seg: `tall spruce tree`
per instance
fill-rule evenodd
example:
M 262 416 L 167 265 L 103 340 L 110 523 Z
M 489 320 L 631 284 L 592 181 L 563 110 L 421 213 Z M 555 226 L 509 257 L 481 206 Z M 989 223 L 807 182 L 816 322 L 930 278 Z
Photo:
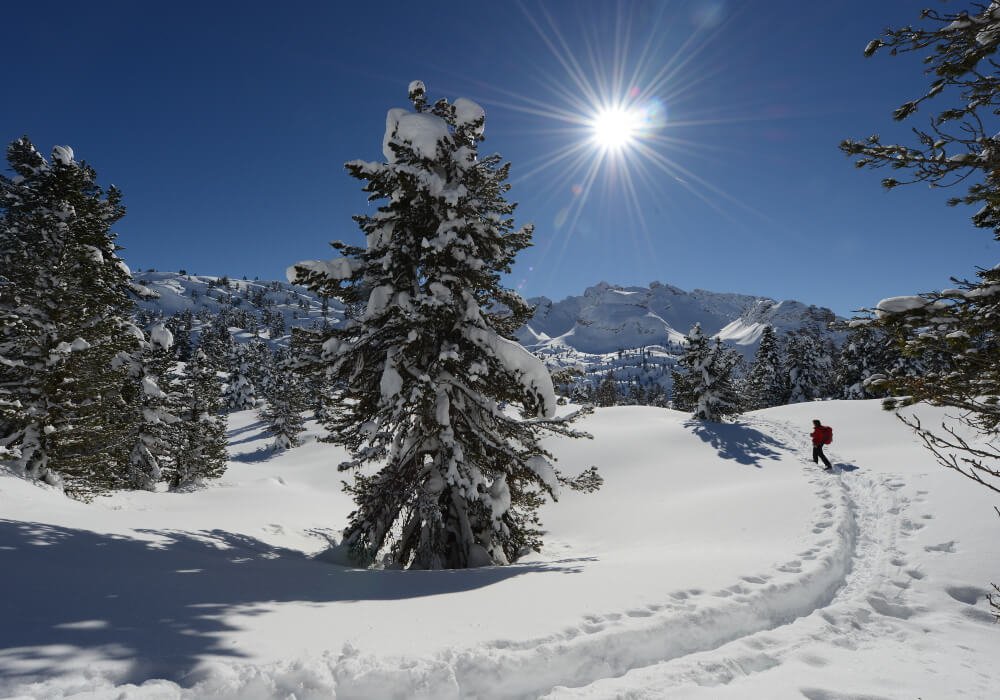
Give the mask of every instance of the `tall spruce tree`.
M 1000 79 L 996 54 L 1000 44 L 1000 14 L 996 3 L 974 2 L 965 9 L 922 10 L 922 25 L 887 29 L 883 37 L 870 42 L 864 51 L 868 57 L 885 48 L 893 55 L 913 52 L 924 53 L 923 62 L 930 82 L 924 94 L 904 103 L 892 113 L 896 121 L 907 120 L 921 107 L 939 106 L 926 129 L 914 128 L 916 144 L 883 144 L 877 135 L 863 141 L 845 140 L 840 147 L 848 156 L 858 156 L 857 167 L 887 168 L 906 173 L 909 181 L 888 177 L 881 182 L 890 189 L 909 182 L 929 182 L 933 187 L 964 186 L 965 194 L 948 199 L 948 205 L 968 204 L 979 208 L 971 217 L 975 226 L 992 230 L 994 239 L 1000 242 L 1000 134 L 997 127 Z M 918 375 L 896 371 L 880 387 L 904 399 L 886 401 L 887 408 L 920 401 L 959 409 L 959 429 L 951 423 L 928 429 L 916 417 L 904 418 L 943 465 L 996 492 L 1000 492 L 1000 452 L 995 445 L 1000 432 L 1000 268 L 991 260 L 974 281 L 957 281 L 955 289 L 884 300 L 877 309 L 876 320 L 894 338 L 907 357 L 930 362 L 931 369 Z M 995 616 L 1000 617 L 1000 587 L 991 599 Z M 980 439 L 971 441 L 963 428 L 970 428 Z
M 300 263 L 290 269 L 289 280 L 363 310 L 331 330 L 322 350 L 330 375 L 343 385 L 344 396 L 327 423 L 332 440 L 345 444 L 354 458 L 340 467 L 354 470 L 373 461 L 381 466 L 374 475 L 357 471 L 349 490 L 358 505 L 344 533 L 344 543 L 358 563 L 432 569 L 508 563 L 541 544 L 537 510 L 546 495 L 556 499 L 561 486 L 595 489 L 600 480 L 593 468 L 571 481 L 554 469 L 552 455 L 539 444 L 543 433 L 582 436 L 569 425 L 571 418 L 555 418 L 556 400 L 547 368 L 509 336 L 530 317 L 531 309 L 518 294 L 501 286 L 501 274 L 508 273 L 517 252 L 530 244 L 531 228 L 513 229 L 514 205 L 506 201 L 508 167 L 498 155 L 478 156 L 486 117 L 481 107 L 466 99 L 428 105 L 423 84 L 414 80 L 408 93 L 415 110 L 390 109 L 383 142 L 384 162 L 349 161 L 348 173 L 363 182 L 370 201 L 382 202 L 375 214 L 354 217 L 367 237 L 365 248 L 334 243 L 343 258 Z
M 792 404 L 811 401 L 829 397 L 833 392 L 833 363 L 832 348 L 821 338 L 818 329 L 807 327 L 790 333 L 786 337 L 784 357 L 788 393 L 784 403 Z
M 68 493 L 85 498 L 120 484 L 128 461 L 131 427 L 122 418 L 125 406 L 122 392 L 128 381 L 127 368 L 111 366 L 116 354 L 133 350 L 137 339 L 130 331 L 130 272 L 118 254 L 112 227 L 124 214 L 120 192 L 112 186 L 106 192 L 96 183 L 96 173 L 88 164 L 76 161 L 70 147 L 54 147 L 51 162 L 39 154 L 26 136 L 11 143 L 6 153 L 15 177 L 0 176 L 0 269 L 6 282 L 0 285 L 0 318 L 4 322 L 0 342 L 0 442 L 7 462 L 24 475 L 64 484 Z
M 308 407 L 307 395 L 302 379 L 294 370 L 291 354 L 286 350 L 279 350 L 274 361 L 275 371 L 274 380 L 265 396 L 266 404 L 260 411 L 261 418 L 267 423 L 274 438 L 272 445 L 273 450 L 286 450 L 298 445 L 298 437 L 304 429 L 304 419 L 302 414 Z
M 170 412 L 170 395 L 163 388 L 169 389 L 168 383 L 175 362 L 173 354 L 173 335 L 163 324 L 157 323 L 151 326 L 147 334 L 143 334 L 138 350 L 130 355 L 121 352 L 118 360 L 126 363 L 133 381 L 129 404 L 134 415 L 131 421 L 135 431 L 124 481 L 128 488 L 153 491 L 162 477 L 162 471 L 180 432 L 178 424 L 181 420 Z
M 773 327 L 769 325 L 764 328 L 756 355 L 745 382 L 746 403 L 748 410 L 762 409 L 780 405 L 784 402 L 789 393 L 780 346 Z
M 252 372 L 250 367 L 254 350 L 249 344 L 234 344 L 230 350 L 229 361 L 229 376 L 224 390 L 223 399 L 227 409 L 235 411 L 251 409 L 257 405 L 257 391 L 251 376 Z
M 225 473 L 227 456 L 226 447 L 225 422 L 221 416 L 221 383 L 213 364 L 200 347 L 195 352 L 180 374 L 175 376 L 171 387 L 178 403 L 170 405 L 174 414 L 180 419 L 178 435 L 172 451 L 170 467 L 164 470 L 164 477 L 173 490 L 195 485 L 205 479 L 216 478 Z

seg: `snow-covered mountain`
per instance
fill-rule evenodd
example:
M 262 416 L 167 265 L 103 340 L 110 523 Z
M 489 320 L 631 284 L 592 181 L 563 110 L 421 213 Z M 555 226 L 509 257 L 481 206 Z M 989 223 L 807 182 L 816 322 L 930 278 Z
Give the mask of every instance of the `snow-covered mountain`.
M 682 344 L 685 335 L 695 323 L 700 323 L 705 334 L 719 337 L 750 357 L 754 353 L 765 325 L 772 325 L 780 333 L 814 326 L 822 331 L 836 318 L 832 310 L 795 301 L 776 301 L 769 298 L 738 294 L 712 292 L 698 289 L 688 292 L 671 285 L 655 282 L 646 287 L 621 287 L 602 282 L 589 288 L 580 296 L 572 296 L 556 303 L 544 296 L 530 300 L 537 306 L 534 318 L 519 332 L 518 339 L 532 349 L 570 348 L 586 354 L 603 354 L 650 346 L 661 346 L 668 350 Z
M 778 301 L 765 297 L 700 290 L 687 291 L 655 281 L 647 287 L 621 287 L 602 282 L 580 294 L 556 302 L 544 296 L 530 299 L 537 309 L 531 321 L 517 332 L 518 340 L 555 368 L 571 366 L 582 369 L 587 382 L 594 386 L 611 370 L 624 392 L 632 381 L 647 386 L 655 383 L 666 389 L 670 388 L 670 371 L 683 351 L 683 338 L 696 321 L 706 334 L 720 338 L 752 360 L 765 325 L 773 325 L 779 334 L 811 327 L 839 342 L 841 337 L 825 328 L 836 317 L 830 309 L 788 300 Z M 139 302 L 140 309 L 151 317 L 168 316 L 189 310 L 194 317 L 194 335 L 222 310 L 229 314 L 230 329 L 238 342 L 257 337 L 282 345 L 293 326 L 310 327 L 325 323 L 338 324 L 343 318 L 343 306 L 335 299 L 325 303 L 308 289 L 281 281 L 265 281 L 147 270 L 134 273 L 135 282 L 157 294 Z
M 538 350 L 572 349 L 585 354 L 598 355 L 651 346 L 678 348 L 688 330 L 697 322 L 708 336 L 717 336 L 748 355 L 753 355 L 764 327 L 771 324 L 780 334 L 813 326 L 823 331 L 836 315 L 829 309 L 792 300 L 778 301 L 766 297 L 701 290 L 686 291 L 671 285 L 653 281 L 648 287 L 623 287 L 601 282 L 578 295 L 555 301 L 544 296 L 529 299 L 537 307 L 533 319 L 516 334 L 523 345 Z M 134 273 L 135 282 L 157 293 L 158 297 L 140 301 L 140 307 L 151 314 L 169 315 L 183 311 L 217 313 L 223 309 L 247 311 L 263 322 L 264 310 L 283 316 L 286 326 L 309 325 L 327 318 L 334 325 L 343 318 L 343 307 L 335 300 L 330 300 L 326 313 L 321 299 L 304 288 L 281 281 L 266 281 L 148 270 Z

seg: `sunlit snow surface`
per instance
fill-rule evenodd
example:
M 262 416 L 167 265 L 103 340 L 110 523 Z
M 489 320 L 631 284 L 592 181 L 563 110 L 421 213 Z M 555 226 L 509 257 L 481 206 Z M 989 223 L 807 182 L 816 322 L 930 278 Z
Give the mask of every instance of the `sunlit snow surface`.
M 938 466 L 903 425 L 874 402 L 821 402 L 755 412 L 735 425 L 700 425 L 668 410 L 637 407 L 600 409 L 583 424 L 595 440 L 551 443 L 568 474 L 595 463 L 606 480 L 601 493 L 569 494 L 544 509 L 546 549 L 514 566 L 446 572 L 360 571 L 311 558 L 335 541 L 351 507 L 335 467 L 345 456 L 338 448 L 313 441 L 275 457 L 263 450 L 269 440 L 252 411 L 231 416 L 231 467 L 223 479 L 194 493 L 122 493 L 87 505 L 0 473 L 0 697 L 249 698 L 531 697 L 736 698 L 990 698 L 1000 686 L 1000 627 L 992 623 L 984 598 L 989 581 L 1000 579 L 1000 553 L 991 493 Z M 834 474 L 823 473 L 807 459 L 807 433 L 813 417 L 835 426 Z M 936 423 L 941 413 L 922 407 L 926 424 Z

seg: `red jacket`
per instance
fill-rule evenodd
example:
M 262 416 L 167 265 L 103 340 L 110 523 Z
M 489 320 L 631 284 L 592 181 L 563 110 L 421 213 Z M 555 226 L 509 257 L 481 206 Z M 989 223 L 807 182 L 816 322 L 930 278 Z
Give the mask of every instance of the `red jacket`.
M 829 428 L 826 426 L 821 425 L 815 427 L 811 434 L 812 444 L 815 446 L 826 444 L 827 435 Z

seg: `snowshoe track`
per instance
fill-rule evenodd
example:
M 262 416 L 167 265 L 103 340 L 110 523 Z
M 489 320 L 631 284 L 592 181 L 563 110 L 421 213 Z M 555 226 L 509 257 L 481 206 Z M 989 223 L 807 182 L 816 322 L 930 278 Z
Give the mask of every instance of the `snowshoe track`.
M 833 552 L 848 552 L 841 581 L 827 601 L 817 598 L 813 609 L 785 622 L 776 618 L 770 628 L 754 631 L 711 649 L 672 658 L 628 671 L 629 698 L 663 698 L 678 684 L 721 685 L 776 666 L 796 654 L 803 662 L 822 666 L 825 660 L 800 655 L 801 648 L 818 641 L 848 649 L 857 649 L 870 640 L 900 635 L 898 622 L 921 612 L 907 603 L 907 590 L 923 576 L 909 566 L 897 543 L 920 528 L 905 515 L 910 501 L 897 493 L 903 483 L 893 475 L 876 476 L 860 471 L 843 475 L 836 466 L 832 475 L 807 461 L 802 473 L 816 486 L 821 510 L 832 515 L 814 524 L 813 533 L 832 519 L 839 544 L 824 539 L 802 553 L 802 560 L 844 561 Z M 544 698 L 615 697 L 618 679 L 608 678 L 580 687 L 555 687 Z M 798 428 L 785 423 L 754 418 L 747 421 L 807 454 L 810 446 Z M 794 571 L 805 562 L 796 560 L 777 566 L 778 571 Z M 783 629 L 780 641 L 771 633 L 788 625 L 793 631 Z
M 895 542 L 907 534 L 906 501 L 896 493 L 901 482 L 891 476 L 880 478 L 861 472 L 841 476 L 813 467 L 810 461 L 802 473 L 815 488 L 817 507 L 807 529 L 809 544 L 772 571 L 744 576 L 731 586 L 715 591 L 673 591 L 659 604 L 586 618 L 575 626 L 548 637 L 523 641 L 500 641 L 430 659 L 386 665 L 392 660 L 357 657 L 339 660 L 335 668 L 338 698 L 370 697 L 410 676 L 417 693 L 432 697 L 616 697 L 616 679 L 628 675 L 625 687 L 633 697 L 637 686 L 649 689 L 649 697 L 659 697 L 678 683 L 720 684 L 776 666 L 806 643 L 819 638 L 854 649 L 868 638 L 896 633 L 895 622 L 918 612 L 906 603 L 906 590 L 916 578 L 903 572 L 907 565 Z M 805 455 L 810 445 L 796 426 L 754 418 L 747 421 Z M 779 643 L 769 637 L 770 631 L 794 624 L 797 633 Z M 426 686 L 429 677 L 443 681 Z

